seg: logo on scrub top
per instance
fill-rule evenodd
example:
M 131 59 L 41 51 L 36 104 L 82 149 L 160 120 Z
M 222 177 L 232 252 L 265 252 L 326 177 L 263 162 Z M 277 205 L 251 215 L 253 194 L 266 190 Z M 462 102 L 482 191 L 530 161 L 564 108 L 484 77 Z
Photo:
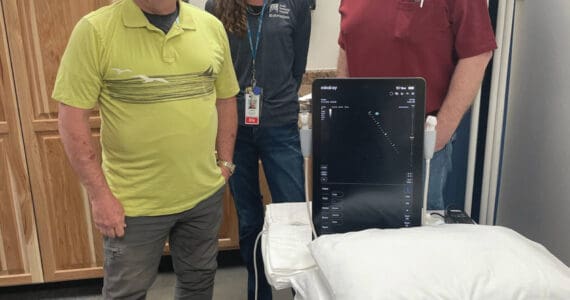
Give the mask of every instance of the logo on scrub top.
M 279 4 L 277 3 L 275 4 L 271 4 L 270 7 L 269 11 L 270 15 L 272 13 L 279 13 Z
M 276 4 L 271 4 L 269 10 L 269 17 L 272 18 L 279 18 L 289 20 L 290 18 L 289 14 L 291 10 L 290 9 L 287 5 L 288 4 L 284 4 L 274 3 Z

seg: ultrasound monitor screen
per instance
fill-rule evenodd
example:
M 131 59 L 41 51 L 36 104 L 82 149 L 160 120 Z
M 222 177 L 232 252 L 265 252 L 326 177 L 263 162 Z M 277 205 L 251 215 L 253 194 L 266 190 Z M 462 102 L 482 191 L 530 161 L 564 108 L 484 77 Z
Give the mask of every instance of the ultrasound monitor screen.
M 423 187 L 422 178 L 423 135 L 425 91 L 425 81 L 419 78 L 381 78 L 377 79 L 317 79 L 313 86 L 313 219 L 318 234 L 339 233 L 372 228 L 394 228 L 416 226 L 420 225 Z

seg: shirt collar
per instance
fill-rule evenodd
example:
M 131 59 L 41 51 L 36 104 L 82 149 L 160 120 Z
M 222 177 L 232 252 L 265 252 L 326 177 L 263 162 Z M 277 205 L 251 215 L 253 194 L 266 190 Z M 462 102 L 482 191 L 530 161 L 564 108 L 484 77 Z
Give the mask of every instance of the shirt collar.
M 139 28 L 140 27 L 149 27 L 150 23 L 138 5 L 132 0 L 125 0 L 125 4 L 123 8 L 123 24 L 127 27 Z M 180 27 L 184 29 L 191 30 L 195 30 L 196 28 L 192 12 L 190 7 L 187 6 L 190 5 L 182 2 L 183 1 L 178 0 L 179 4 L 179 15 L 178 19 Z

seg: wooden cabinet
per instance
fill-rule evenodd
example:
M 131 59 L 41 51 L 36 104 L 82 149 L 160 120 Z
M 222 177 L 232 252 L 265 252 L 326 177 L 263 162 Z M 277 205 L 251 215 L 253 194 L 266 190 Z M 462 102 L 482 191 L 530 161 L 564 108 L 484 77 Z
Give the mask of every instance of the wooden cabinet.
M 239 239 L 238 228 L 237 213 L 235 208 L 234 203 L 229 187 L 227 187 L 225 193 L 223 202 L 224 202 L 223 218 L 219 234 L 219 244 L 220 250 L 224 250 L 239 249 Z
M 24 139 L 37 225 L 45 281 L 54 281 L 101 276 L 102 256 L 102 246 L 101 239 L 91 224 L 89 205 L 82 188 L 67 161 L 57 128 L 57 103 L 51 100 L 51 94 L 57 73 L 59 62 L 74 24 L 85 14 L 97 7 L 106 4 L 107 1 L 85 0 L 81 1 L 67 0 L 34 1 L 2 0 L 4 10 L 12 64 L 14 68 L 14 79 Z M 99 126 L 99 118 L 94 114 L 92 118 L 93 138 L 97 139 L 97 130 Z
M 89 204 L 85 192 L 79 183 L 66 158 L 57 128 L 58 104 L 50 98 L 61 57 L 73 27 L 82 16 L 95 9 L 112 2 L 112 0 L 0 0 L 1 9 L 0 32 L 1 101 L 0 114 L 0 286 L 6 285 L 101 277 L 103 260 L 102 238 L 92 224 Z M 220 245 L 222 249 L 237 248 L 237 218 L 229 190 L 224 200 L 224 220 L 220 233 Z M 94 112 L 90 120 L 94 140 L 98 140 L 100 121 L 98 114 Z
M 18 113 L 12 69 L 8 49 L 8 44 L 4 22 L 4 14 L 0 8 L 0 161 L 0 285 L 21 284 L 40 282 L 43 280 L 32 200 Z

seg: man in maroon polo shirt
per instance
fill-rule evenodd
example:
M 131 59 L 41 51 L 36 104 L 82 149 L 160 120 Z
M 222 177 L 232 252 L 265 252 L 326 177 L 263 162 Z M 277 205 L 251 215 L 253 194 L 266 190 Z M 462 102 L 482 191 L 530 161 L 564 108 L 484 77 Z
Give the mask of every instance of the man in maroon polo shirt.
M 341 0 L 341 30 L 339 39 L 340 51 L 338 66 L 338 77 L 423 77 L 427 84 L 426 113 L 438 117 L 436 152 L 431 162 L 430 192 L 428 198 L 428 209 L 443 209 L 447 204 L 443 198 L 443 190 L 451 165 L 452 142 L 454 134 L 464 114 L 468 110 L 480 87 L 485 70 L 496 46 L 486 1 L 479 0 Z

